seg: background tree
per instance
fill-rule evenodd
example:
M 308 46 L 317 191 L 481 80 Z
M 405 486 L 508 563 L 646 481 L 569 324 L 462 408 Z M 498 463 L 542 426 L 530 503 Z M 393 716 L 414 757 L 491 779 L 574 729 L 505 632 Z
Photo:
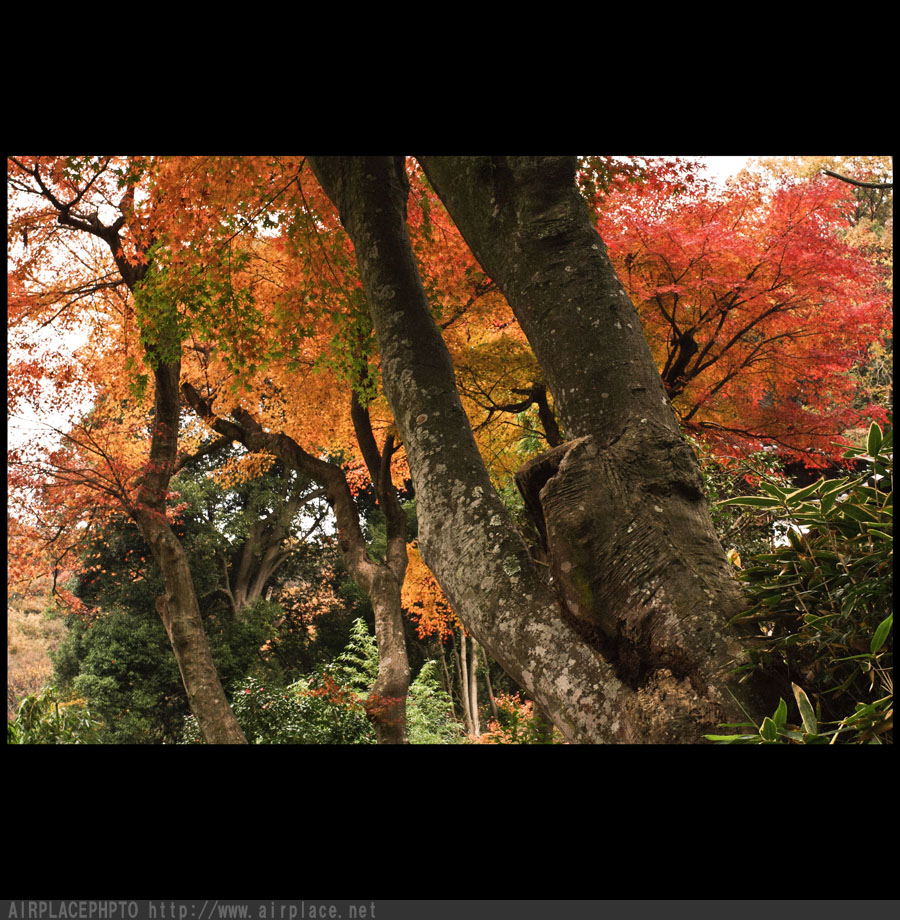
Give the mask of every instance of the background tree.
M 868 418 L 884 419 L 884 407 L 870 402 L 853 405 L 860 388 L 850 371 L 865 360 L 868 350 L 890 326 L 890 298 L 875 260 L 847 239 L 856 196 L 847 185 L 818 175 L 802 181 L 784 178 L 774 186 L 749 178 L 733 180 L 720 192 L 697 180 L 688 185 L 663 173 L 644 183 L 627 185 L 607 195 L 599 206 L 598 225 L 619 274 L 637 306 L 663 380 L 681 424 L 718 441 L 720 451 L 749 452 L 763 442 L 777 443 L 786 458 L 822 465 L 840 454 L 835 444 L 846 430 L 862 426 Z
M 821 174 L 848 180 L 854 204 L 847 212 L 848 227 L 840 232 L 841 237 L 850 245 L 861 250 L 874 263 L 885 287 L 892 292 L 893 242 L 893 199 L 892 194 L 893 158 L 886 156 L 842 156 L 832 157 L 799 156 L 795 157 L 762 158 L 752 162 L 749 169 L 761 171 L 763 175 L 790 175 L 808 179 Z M 867 360 L 854 369 L 860 391 L 853 407 L 858 408 L 867 403 L 876 403 L 890 410 L 892 406 L 892 328 L 870 344 Z
M 87 700 L 105 720 L 107 740 L 144 743 L 173 742 L 179 739 L 189 704 L 154 605 L 165 582 L 145 541 L 129 519 L 119 516 L 94 529 L 82 540 L 80 573 L 73 591 L 84 613 L 67 617 L 68 637 L 55 657 L 57 686 Z M 311 537 L 317 518 L 302 521 L 296 499 L 305 489 L 287 483 L 279 470 L 225 490 L 205 474 L 216 455 L 185 466 L 172 485 L 178 492 L 180 508 L 174 530 L 187 555 L 216 671 L 225 685 L 265 668 L 264 646 L 280 636 L 282 609 L 262 596 L 265 586 L 274 588 L 273 575 L 289 580 L 297 567 L 290 550 Z M 274 567 L 269 544 L 259 541 L 260 506 L 268 506 L 270 519 L 280 520 L 279 564 Z M 260 587 L 252 596 L 233 587 L 243 583 Z M 236 606 L 235 594 L 244 599 Z

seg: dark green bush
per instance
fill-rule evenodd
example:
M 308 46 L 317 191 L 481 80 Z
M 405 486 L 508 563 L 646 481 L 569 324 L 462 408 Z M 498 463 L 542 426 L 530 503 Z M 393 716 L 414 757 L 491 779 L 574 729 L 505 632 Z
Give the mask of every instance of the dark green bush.
M 329 666 L 282 688 L 273 681 L 249 678 L 234 685 L 231 702 L 237 720 L 250 743 L 289 744 L 374 744 L 375 736 L 362 704 L 378 674 L 377 645 L 361 617 L 352 624 L 348 645 Z M 437 675 L 435 662 L 426 662 L 410 687 L 407 710 L 409 741 L 413 743 L 458 743 L 464 740 L 462 729 L 452 716 L 452 702 L 441 686 Z M 201 739 L 196 720 L 191 716 L 185 720 L 182 740 L 186 743 L 199 743 Z
M 286 744 L 341 744 L 374 743 L 374 735 L 361 703 L 354 695 L 338 686 L 328 674 L 321 672 L 309 678 L 304 678 L 285 688 L 274 686 L 267 687 L 258 679 L 250 678 L 238 685 L 233 693 L 232 706 L 235 716 L 250 743 Z M 185 720 L 183 739 L 185 743 L 199 743 L 201 739 L 195 718 L 191 716 Z

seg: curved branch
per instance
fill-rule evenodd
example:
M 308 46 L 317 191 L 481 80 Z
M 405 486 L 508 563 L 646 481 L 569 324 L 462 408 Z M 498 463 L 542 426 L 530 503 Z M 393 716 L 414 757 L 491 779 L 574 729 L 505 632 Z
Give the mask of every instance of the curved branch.
M 366 544 L 346 476 L 340 467 L 309 454 L 294 440 L 283 433 L 275 434 L 265 432 L 259 422 L 246 410 L 235 408 L 230 412 L 235 421 L 222 418 L 188 381 L 181 383 L 181 390 L 194 412 L 218 433 L 241 443 L 251 451 L 268 453 L 280 459 L 290 468 L 300 472 L 326 489 L 326 499 L 334 511 L 338 524 L 338 543 L 352 576 L 368 593 L 371 589 L 377 568 L 369 559 L 366 550 Z
M 829 176 L 851 185 L 865 188 L 882 189 L 892 189 L 892 182 L 868 182 L 847 177 L 833 171 L 825 169 L 823 173 Z

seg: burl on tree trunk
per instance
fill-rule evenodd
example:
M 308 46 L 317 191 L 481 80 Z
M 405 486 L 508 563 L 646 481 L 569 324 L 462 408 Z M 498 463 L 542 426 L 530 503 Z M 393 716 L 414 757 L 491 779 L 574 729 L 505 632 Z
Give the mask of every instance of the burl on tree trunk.
M 593 435 L 566 442 L 523 465 L 515 479 L 540 534 L 563 614 L 571 625 L 611 663 L 619 679 L 636 691 L 653 675 L 656 684 L 684 697 L 685 718 L 705 723 L 713 714 L 703 698 L 690 690 L 691 682 L 718 683 L 722 661 L 732 661 L 742 650 L 737 640 L 723 637 L 720 621 L 721 610 L 741 610 L 740 592 L 734 580 L 720 570 L 721 547 L 707 524 L 700 478 L 688 444 L 639 420 L 620 438 L 605 447 Z M 695 599 L 692 609 L 684 609 L 683 598 Z

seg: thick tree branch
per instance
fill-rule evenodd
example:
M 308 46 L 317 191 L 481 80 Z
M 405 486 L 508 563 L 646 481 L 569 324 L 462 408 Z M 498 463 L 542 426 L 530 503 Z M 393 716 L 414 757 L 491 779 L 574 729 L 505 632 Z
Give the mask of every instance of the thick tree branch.
M 368 559 L 365 540 L 349 486 L 343 471 L 337 466 L 309 454 L 293 439 L 282 433 L 277 434 L 267 433 L 248 411 L 238 408 L 232 410 L 233 421 L 221 417 L 189 382 L 184 382 L 181 388 L 186 400 L 193 410 L 217 432 L 241 443 L 250 450 L 268 453 L 281 459 L 287 466 L 300 472 L 326 489 L 326 497 L 335 514 L 338 524 L 338 543 L 353 577 L 367 592 L 371 589 L 375 573 L 375 565 Z
M 837 179 L 843 182 L 859 187 L 877 189 L 892 189 L 892 183 L 888 182 L 870 182 L 861 180 L 857 180 L 826 169 L 822 171 L 824 174 Z

